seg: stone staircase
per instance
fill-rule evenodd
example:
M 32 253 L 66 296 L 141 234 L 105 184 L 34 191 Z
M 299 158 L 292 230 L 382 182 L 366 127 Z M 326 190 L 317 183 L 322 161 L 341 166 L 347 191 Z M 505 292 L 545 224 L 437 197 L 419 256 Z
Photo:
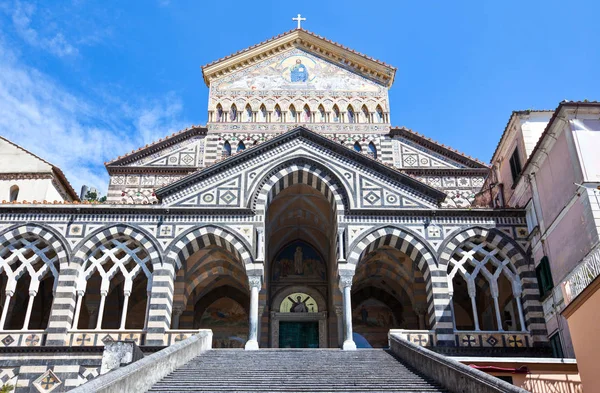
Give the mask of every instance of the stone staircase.
M 258 351 L 249 351 L 229 349 L 207 351 L 173 372 L 152 387 L 151 392 L 173 393 L 178 392 L 446 392 L 437 383 L 424 377 L 396 359 L 389 351 L 373 349 L 352 351 L 345 351 L 334 349 L 262 349 Z

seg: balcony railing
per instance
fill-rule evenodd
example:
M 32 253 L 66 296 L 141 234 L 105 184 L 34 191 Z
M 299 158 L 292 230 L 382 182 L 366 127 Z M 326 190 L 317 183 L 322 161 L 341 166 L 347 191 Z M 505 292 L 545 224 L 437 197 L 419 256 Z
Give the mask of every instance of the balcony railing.
M 584 291 L 586 287 L 592 283 L 600 274 L 600 243 L 590 252 L 564 280 L 563 283 L 566 303 L 572 302 L 578 295 Z

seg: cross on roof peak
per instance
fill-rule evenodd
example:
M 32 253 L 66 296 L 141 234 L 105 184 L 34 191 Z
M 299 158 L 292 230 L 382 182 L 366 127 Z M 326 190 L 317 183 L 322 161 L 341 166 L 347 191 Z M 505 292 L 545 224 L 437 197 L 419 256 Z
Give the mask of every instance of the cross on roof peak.
M 306 18 L 302 18 L 301 15 L 302 14 L 298 14 L 296 18 L 292 18 L 292 20 L 297 21 L 298 25 L 297 28 L 300 29 L 301 29 L 301 23 L 302 21 L 306 21 Z

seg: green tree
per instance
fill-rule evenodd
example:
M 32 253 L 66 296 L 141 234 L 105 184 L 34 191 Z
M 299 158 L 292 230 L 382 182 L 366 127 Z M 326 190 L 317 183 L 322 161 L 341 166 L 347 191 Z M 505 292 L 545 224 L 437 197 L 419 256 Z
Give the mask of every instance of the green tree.
M 0 393 L 9 393 L 13 391 L 14 390 L 14 386 L 9 384 L 4 384 L 0 389 Z
M 96 192 L 88 191 L 84 197 L 84 200 L 92 202 L 100 202 L 102 203 L 106 201 L 106 196 L 101 196 L 103 197 L 98 198 L 98 193 Z

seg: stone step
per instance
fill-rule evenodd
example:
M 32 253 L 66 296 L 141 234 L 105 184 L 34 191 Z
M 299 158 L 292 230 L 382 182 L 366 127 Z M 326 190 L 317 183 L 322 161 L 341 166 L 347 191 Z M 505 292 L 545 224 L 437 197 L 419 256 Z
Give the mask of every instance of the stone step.
M 209 351 L 176 370 L 155 385 L 149 392 L 173 393 L 178 392 L 369 392 L 444 392 L 439 385 L 417 373 L 384 350 L 372 350 L 344 351 L 332 349 L 289 350 L 285 349 L 250 351 L 227 349 Z

